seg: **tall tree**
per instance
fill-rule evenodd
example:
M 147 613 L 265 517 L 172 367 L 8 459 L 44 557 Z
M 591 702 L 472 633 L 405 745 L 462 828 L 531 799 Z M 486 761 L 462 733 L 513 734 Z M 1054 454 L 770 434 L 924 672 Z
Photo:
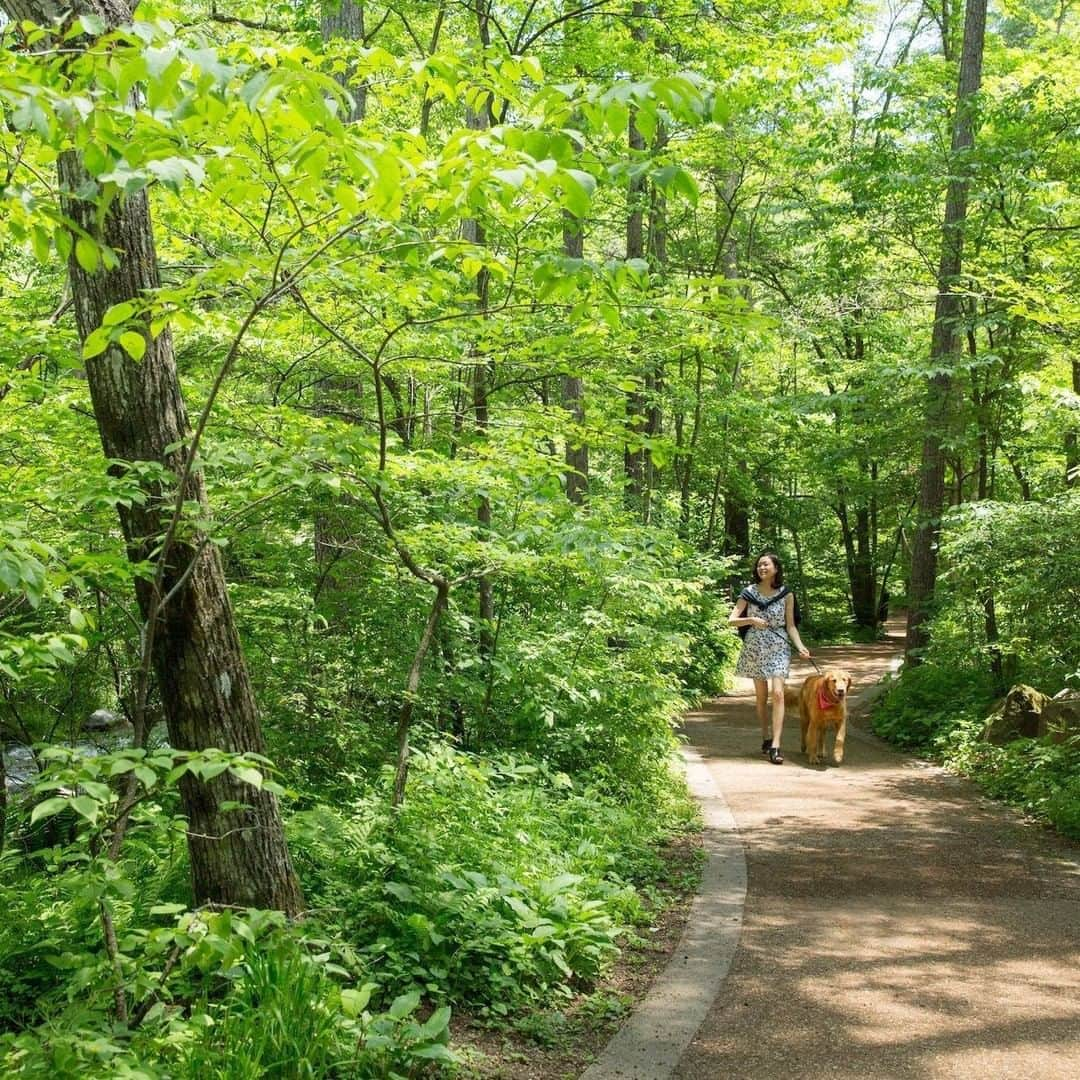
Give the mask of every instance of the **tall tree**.
M 588 445 L 576 435 L 567 439 L 565 453 L 566 471 L 565 475 L 566 495 L 571 502 L 579 505 L 584 502 L 588 492 L 589 454 Z M 578 374 L 565 374 L 562 378 L 562 405 L 570 414 L 575 425 L 579 427 L 584 423 L 584 390 L 582 377 Z M 566 208 L 563 212 L 563 252 L 568 258 L 581 259 L 584 253 L 583 220 Z
M 172 518 L 176 493 L 161 483 L 148 486 L 145 502 L 118 506 L 121 526 L 132 562 L 158 561 L 159 573 L 153 581 L 139 577 L 136 588 L 172 745 L 178 749 L 265 753 L 265 746 L 248 671 L 229 601 L 220 553 L 200 535 L 178 534 L 159 552 L 162 537 L 176 528 Z M 185 775 L 180 785 L 187 820 L 193 891 L 197 902 L 273 908 L 296 914 L 304 904 L 285 841 L 276 796 L 225 773 L 208 782 Z M 191 432 L 168 328 L 153 337 L 146 328 L 144 356 L 137 362 L 116 344 L 86 360 L 86 373 L 104 454 L 118 475 L 135 463 L 158 462 L 184 481 L 184 500 L 206 509 L 206 493 L 200 470 L 187 468 L 186 448 Z M 118 257 L 112 269 L 73 250 L 68 267 L 79 338 L 85 341 L 115 304 L 142 301 L 161 287 L 149 203 L 145 189 L 107 202 L 88 194 L 99 190 L 75 150 L 62 152 L 58 163 L 61 209 L 80 232 Z M 132 20 L 126 0 L 78 0 L 75 14 L 97 16 L 108 29 Z M 49 0 L 3 0 L 2 7 L 12 17 L 49 25 L 62 11 Z
M 956 287 L 963 267 L 963 246 L 971 172 L 970 152 L 974 145 L 974 99 L 981 82 L 986 19 L 986 0 L 968 0 L 965 22 L 951 144 L 951 167 L 941 239 L 941 255 L 937 281 L 938 287 L 930 355 L 931 375 L 926 399 L 917 529 L 912 549 L 906 648 L 908 663 L 918 663 L 919 653 L 928 640 L 929 605 L 933 598 L 937 571 L 937 545 L 945 492 L 945 448 L 951 419 L 954 384 L 952 370 L 958 347 L 959 324 L 963 316 L 963 297 Z
M 643 176 L 632 172 L 627 191 L 627 212 L 625 236 L 625 254 L 627 260 L 641 260 L 645 253 L 644 206 L 646 182 Z M 624 470 L 626 485 L 626 503 L 629 508 L 639 511 L 644 509 L 646 466 L 645 449 L 629 440 L 624 451 Z M 634 440 L 643 433 L 645 422 L 645 397 L 641 389 L 627 391 L 626 400 L 626 422 L 629 439 Z M 631 108 L 627 125 L 627 140 L 633 164 L 638 164 L 645 148 L 645 139 L 636 122 L 636 110 Z M 643 43 L 647 37 L 644 22 L 645 4 L 640 0 L 634 0 L 631 6 L 631 38 L 638 43 Z

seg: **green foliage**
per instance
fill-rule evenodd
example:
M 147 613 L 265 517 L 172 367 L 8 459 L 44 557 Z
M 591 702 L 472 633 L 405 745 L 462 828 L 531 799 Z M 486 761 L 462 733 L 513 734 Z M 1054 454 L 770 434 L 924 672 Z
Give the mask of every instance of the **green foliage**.
M 183 916 L 181 923 L 197 943 L 197 955 L 187 954 L 180 963 L 180 978 L 189 980 L 188 993 L 197 996 L 191 1007 L 181 1008 L 160 1000 L 148 1010 L 137 1029 L 108 1024 L 106 1013 L 75 1001 L 60 1015 L 18 1036 L 0 1036 L 0 1060 L 12 1075 L 63 1080 L 89 1076 L 184 1080 L 252 1080 L 263 1077 L 283 1078 L 336 1076 L 358 1080 L 411 1076 L 435 1062 L 451 1064 L 456 1060 L 447 1047 L 449 1007 L 436 1010 L 424 1020 L 416 1016 L 419 994 L 400 995 L 382 1012 L 369 1007 L 373 984 L 352 988 L 341 985 L 340 971 L 295 931 L 285 932 L 276 914 L 251 911 L 246 916 L 224 915 Z
M 782 551 L 814 640 L 874 634 L 881 583 L 902 594 L 922 440 L 928 349 L 943 190 L 956 165 L 943 152 L 956 71 L 933 47 L 863 50 L 868 11 L 842 2 L 749 4 L 739 19 L 676 0 L 657 17 L 541 3 L 474 8 L 404 2 L 391 18 L 368 17 L 365 41 L 321 37 L 322 4 L 234 5 L 228 14 L 154 0 L 122 28 L 79 14 L 58 30 L 8 22 L 0 39 L 0 155 L 0 752 L 16 740 L 46 766 L 34 793 L 13 797 L 0 841 L 0 966 L 4 1069 L 32 1075 L 276 1075 L 408 1076 L 445 1062 L 446 1002 L 495 1011 L 562 1000 L 601 974 L 660 871 L 654 845 L 690 815 L 670 768 L 679 709 L 724 687 L 739 643 L 725 626 L 737 562 L 765 544 Z M 952 357 L 947 482 L 956 510 L 945 522 L 931 647 L 878 710 L 879 731 L 988 777 L 997 792 L 1075 829 L 1071 749 L 1038 745 L 985 751 L 972 736 L 999 680 L 1022 677 L 1051 692 L 1078 679 L 1076 460 L 1078 292 L 1075 15 L 1062 9 L 1058 27 L 1020 6 L 991 25 L 970 196 L 961 356 Z M 177 446 L 139 462 L 103 455 L 87 375 L 105 365 L 139 374 L 174 354 L 185 398 L 160 405 L 196 417 L 213 396 L 197 462 L 209 503 L 187 503 L 176 536 L 222 559 L 271 759 L 124 747 L 87 753 L 86 718 L 97 709 L 158 720 L 169 711 L 155 679 L 140 700 L 144 600 L 160 553 L 132 562 L 116 513 L 174 497 Z M 292 797 L 290 831 L 313 913 L 307 932 L 263 914 L 192 911 L 178 787 L 224 774 Z M 126 256 L 74 221 L 54 177 L 59 153 L 77 152 L 89 178 L 76 194 L 102 217 L 148 198 L 161 288 L 111 301 L 98 327 L 77 327 L 65 268 L 78 267 L 104 287 Z M 415 751 L 402 809 L 389 811 L 390 774 L 403 716 Z M 587 499 L 567 499 L 568 451 L 589 450 Z M 445 610 L 424 639 L 438 579 L 448 582 Z M 106 855 L 132 796 L 130 827 L 115 860 Z M 146 1015 L 125 1030 L 117 994 Z
M 988 716 L 994 706 L 994 689 L 989 674 L 975 665 L 957 668 L 930 662 L 905 672 L 875 707 L 872 717 L 874 732 L 902 747 L 930 757 L 976 781 L 989 794 L 1057 827 L 1064 835 L 1080 839 L 1080 741 L 1074 738 L 1059 743 L 1052 735 L 1041 739 L 1017 739 L 1002 747 L 983 740 Z
M 451 999 L 504 1014 L 525 1000 L 543 1000 L 594 980 L 613 958 L 621 929 L 643 912 L 633 887 L 655 879 L 661 868 L 652 846 L 672 829 L 686 828 L 692 815 L 684 792 L 672 777 L 658 800 L 641 796 L 628 803 L 525 758 L 477 758 L 437 743 L 414 762 L 409 798 L 398 813 L 388 809 L 385 788 L 354 796 L 345 810 L 322 805 L 294 816 L 290 829 L 312 904 L 357 948 L 379 983 L 395 990 L 414 988 L 437 1000 Z
M 990 795 L 1003 800 L 1053 825 L 1068 837 L 1080 840 L 1080 747 L 1075 739 L 1070 743 L 1056 743 L 1049 739 L 1018 739 L 1004 747 L 994 746 L 981 741 L 981 725 L 967 725 L 956 732 L 945 760 L 954 767 L 975 779 Z
M 933 658 L 953 664 L 965 657 L 981 656 L 983 665 L 992 648 L 985 631 L 985 597 L 993 597 L 998 630 L 997 647 L 1013 681 L 1029 682 L 1051 696 L 1068 683 L 1080 683 L 1080 628 L 1074 614 L 1080 601 L 1080 556 L 1074 539 L 1080 526 L 1080 492 L 1064 492 L 1044 501 L 1010 505 L 999 503 L 974 503 L 955 512 L 946 523 L 942 547 L 945 570 L 937 597 Z
M 943 753 L 957 730 L 978 724 L 990 710 L 993 699 L 993 688 L 989 675 L 972 665 L 956 668 L 944 664 L 926 663 L 904 672 L 875 706 L 872 718 L 874 732 L 906 749 L 922 752 Z

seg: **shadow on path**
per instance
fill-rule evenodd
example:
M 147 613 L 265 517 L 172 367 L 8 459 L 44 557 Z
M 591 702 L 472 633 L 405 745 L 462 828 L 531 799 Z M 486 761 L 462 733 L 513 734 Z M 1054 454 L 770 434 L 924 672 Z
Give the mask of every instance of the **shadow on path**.
M 685 718 L 686 738 L 705 759 L 737 822 L 747 855 L 748 893 L 740 942 L 728 978 L 674 1075 L 689 1080 L 732 1078 L 1034 1078 L 1080 1078 L 1080 866 L 1077 848 L 980 796 L 971 784 L 900 753 L 870 736 L 849 740 L 844 765 L 811 768 L 799 750 L 798 716 L 788 716 L 782 741 L 787 763 L 777 768 L 762 758 L 750 683 Z M 863 690 L 893 666 L 900 644 L 895 638 L 883 644 L 815 650 L 818 662 L 851 668 Z

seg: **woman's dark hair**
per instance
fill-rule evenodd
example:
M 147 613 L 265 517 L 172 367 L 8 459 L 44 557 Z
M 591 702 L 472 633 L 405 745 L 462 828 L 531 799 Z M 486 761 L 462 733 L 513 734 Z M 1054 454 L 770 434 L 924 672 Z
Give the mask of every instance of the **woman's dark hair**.
M 774 585 L 779 586 L 783 585 L 783 566 L 781 560 L 777 554 L 771 551 L 763 551 L 755 559 L 752 565 L 752 574 L 755 584 L 760 581 L 757 570 L 757 565 L 761 558 L 768 557 L 774 564 L 776 568 L 776 572 L 774 580 Z

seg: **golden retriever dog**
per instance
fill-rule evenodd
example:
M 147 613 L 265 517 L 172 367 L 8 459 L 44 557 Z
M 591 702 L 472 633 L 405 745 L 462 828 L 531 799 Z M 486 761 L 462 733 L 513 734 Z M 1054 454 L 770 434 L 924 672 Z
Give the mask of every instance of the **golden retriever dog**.
M 826 731 L 831 728 L 835 729 L 833 760 L 838 765 L 842 763 L 845 743 L 847 716 L 847 700 L 852 681 L 850 674 L 843 669 L 832 668 L 819 675 L 812 675 L 807 678 L 798 692 L 798 700 L 801 728 L 801 750 L 807 754 L 810 765 L 818 765 L 824 755 Z

